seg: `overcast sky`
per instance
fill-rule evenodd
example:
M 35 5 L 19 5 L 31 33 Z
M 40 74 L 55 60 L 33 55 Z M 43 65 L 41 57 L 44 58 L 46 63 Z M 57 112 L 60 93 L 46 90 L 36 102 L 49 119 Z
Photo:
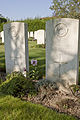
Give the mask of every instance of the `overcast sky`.
M 11 19 L 11 20 L 15 20 L 19 19 L 17 20 L 22 19 L 30 18 L 39 17 L 43 17 L 52 16 L 52 12 L 49 8 L 51 4 L 52 0 L 0 0 L 0 14 L 1 14 L 5 17 L 7 17 Z

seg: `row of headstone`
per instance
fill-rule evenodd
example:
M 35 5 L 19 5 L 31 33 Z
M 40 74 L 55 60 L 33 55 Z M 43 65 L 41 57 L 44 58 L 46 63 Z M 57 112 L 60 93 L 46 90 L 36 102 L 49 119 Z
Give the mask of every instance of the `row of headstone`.
M 37 31 L 33 32 L 35 33 L 31 32 L 28 32 L 28 38 L 31 37 L 33 37 L 35 41 L 36 40 L 37 40 L 37 44 L 45 44 L 45 31 L 43 30 L 39 30 Z M 4 43 L 4 32 L 3 30 L 0 34 L 1 40 L 2 38 L 2 43 Z
M 43 30 L 37 30 L 39 31 L 35 31 L 34 38 L 37 39 L 37 44 L 45 44 L 45 31 Z
M 34 32 L 32 31 L 30 32 L 28 32 L 28 38 L 33 37 L 34 37 Z
M 45 30 L 39 30 L 32 32 L 33 31 L 29 32 L 28 33 L 28 38 L 33 37 L 35 41 L 36 40 L 37 40 L 37 44 L 45 44 L 45 38 L 46 38 L 45 34 Z
M 4 43 L 4 31 L 3 31 L 1 32 L 0 33 L 0 38 L 2 39 L 2 43 Z
M 53 81 L 57 83 L 61 83 L 63 86 L 66 85 L 76 84 L 78 81 L 79 59 L 78 61 L 79 53 L 79 31 L 79 20 L 66 18 L 60 18 L 62 19 L 49 20 L 46 24 L 46 79 L 49 80 Z M 28 40 L 27 29 L 27 25 L 23 23 L 15 22 L 13 23 L 6 24 L 4 25 L 4 29 L 5 35 L 4 33 L 5 45 L 5 51 L 6 71 L 7 73 L 11 73 L 13 71 L 21 71 L 23 74 L 24 70 L 24 67 L 28 72 L 29 70 L 29 64 L 28 45 Z M 40 40 L 40 37 L 39 38 Z

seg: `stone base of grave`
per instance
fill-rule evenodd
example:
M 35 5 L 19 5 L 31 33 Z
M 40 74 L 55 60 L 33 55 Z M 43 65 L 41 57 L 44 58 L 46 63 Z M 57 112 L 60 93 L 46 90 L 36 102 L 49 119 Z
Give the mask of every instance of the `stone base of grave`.
M 70 92 L 65 92 L 67 91 L 57 89 L 57 86 L 54 84 L 52 88 L 50 86 L 46 86 L 46 88 L 44 85 L 40 87 L 40 88 L 37 95 L 35 96 L 26 96 L 26 95 L 21 99 L 28 101 L 38 104 L 40 104 L 49 108 L 57 111 L 61 113 L 64 113 L 72 115 L 80 119 L 80 93 L 79 91 L 75 92 L 78 94 L 74 94 L 72 91 L 72 89 L 71 87 L 68 91 Z

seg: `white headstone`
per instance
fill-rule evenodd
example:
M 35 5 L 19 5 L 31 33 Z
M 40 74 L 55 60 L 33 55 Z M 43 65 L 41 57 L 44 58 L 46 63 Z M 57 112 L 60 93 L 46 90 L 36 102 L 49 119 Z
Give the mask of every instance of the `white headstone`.
M 34 39 L 37 39 L 37 31 L 35 31 L 34 34 Z
M 29 31 L 28 33 L 28 39 L 29 37 Z
M 37 40 L 37 44 L 45 44 L 45 31 L 43 30 L 38 30 L 36 34 L 38 34 L 36 36 Z
M 2 43 L 4 43 L 4 31 L 1 32 Z
M 76 84 L 78 81 L 78 77 L 79 63 L 78 59 L 79 51 L 78 53 L 79 33 L 79 20 L 75 19 L 63 18 L 59 19 L 56 19 L 47 21 L 46 28 L 46 79 L 51 80 L 55 82 L 60 83 L 64 85 L 69 85 Z
M 29 38 L 30 37 L 34 37 L 33 32 L 31 30 Z
M 5 54 L 6 68 L 6 72 L 9 73 L 13 72 L 14 71 L 22 71 L 20 72 L 24 73 L 24 69 L 27 69 L 25 70 L 29 71 L 29 62 L 28 47 L 28 40 L 27 29 L 27 25 L 25 23 L 19 22 L 12 22 L 14 23 L 5 24 L 4 27 L 4 32 L 5 48 Z

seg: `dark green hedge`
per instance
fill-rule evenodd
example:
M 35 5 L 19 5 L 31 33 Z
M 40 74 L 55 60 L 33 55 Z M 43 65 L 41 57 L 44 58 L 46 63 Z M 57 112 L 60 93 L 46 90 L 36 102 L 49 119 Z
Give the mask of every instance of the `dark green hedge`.
M 7 22 L 7 19 L 2 17 L 0 17 L 0 23 Z

